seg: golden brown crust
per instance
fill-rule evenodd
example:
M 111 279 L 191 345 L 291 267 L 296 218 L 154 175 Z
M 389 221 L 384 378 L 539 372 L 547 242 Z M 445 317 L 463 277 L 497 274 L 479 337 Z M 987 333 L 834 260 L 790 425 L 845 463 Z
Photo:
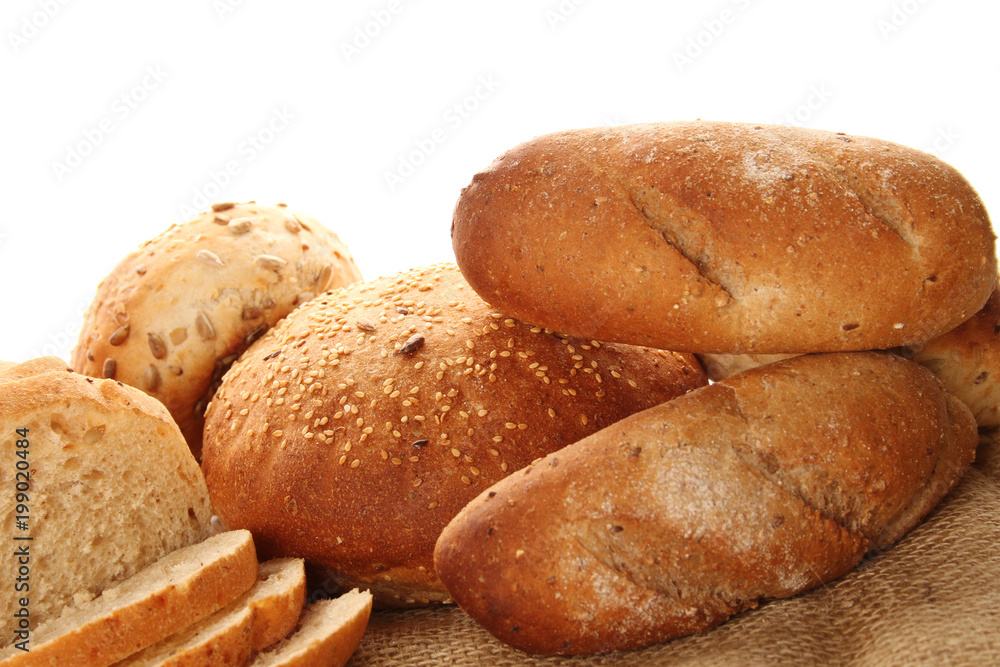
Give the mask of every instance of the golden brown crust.
M 790 596 L 843 574 L 871 548 L 886 548 L 930 510 L 956 482 L 972 460 L 976 443 L 975 425 L 967 409 L 922 367 L 892 355 L 871 352 L 801 356 L 752 370 L 628 418 L 505 479 L 471 502 L 443 531 L 435 552 L 436 569 L 457 603 L 499 639 L 528 652 L 582 654 L 638 647 L 710 628 L 762 598 Z
M 288 212 L 284 207 L 249 204 L 221 205 L 165 232 L 126 256 L 99 286 L 72 355 L 73 368 L 93 377 L 110 377 L 139 388 L 165 403 L 195 453 L 199 457 L 204 408 L 226 369 L 249 344 L 298 305 L 324 291 L 360 280 L 361 276 L 347 248 L 336 235 L 308 216 Z
M 571 131 L 543 136 L 507 151 L 465 188 L 455 210 L 452 234 L 457 260 L 473 288 L 494 306 L 516 317 L 574 335 L 692 352 L 771 353 L 875 349 L 922 342 L 953 328 L 982 307 L 995 281 L 994 237 L 987 214 L 977 194 L 956 170 L 929 154 L 881 140 L 798 128 L 698 121 Z
M 372 607 L 371 593 L 352 590 L 335 599 L 320 600 L 309 605 L 304 609 L 299 625 L 293 634 L 278 644 L 259 654 L 249 663 L 250 667 L 341 667 L 346 664 L 363 636 L 369 620 Z
M 963 400 L 972 411 L 980 428 L 1000 428 L 1000 288 L 993 291 L 984 308 L 958 327 L 908 352 L 913 354 L 912 359 L 929 368 L 940 378 L 948 391 Z
M 432 549 L 442 527 L 479 491 L 540 456 L 563 447 L 627 415 L 670 399 L 706 382 L 693 356 L 562 338 L 498 314 L 468 288 L 456 266 L 440 264 L 326 294 L 299 309 L 249 349 L 228 374 L 207 411 L 203 467 L 216 510 L 229 526 L 250 528 L 264 554 L 300 556 L 331 571 L 330 588 L 358 585 L 373 590 L 382 605 L 413 605 L 448 599 L 432 568 Z
M 252 539 L 247 531 L 233 531 L 171 553 L 120 585 L 103 593 L 100 597 L 65 613 L 59 618 L 40 627 L 33 636 L 30 652 L 22 652 L 9 648 L 0 654 L 5 667 L 25 667 L 67 665 L 83 667 L 108 665 L 164 638 L 225 606 L 251 587 L 256 580 L 257 560 Z

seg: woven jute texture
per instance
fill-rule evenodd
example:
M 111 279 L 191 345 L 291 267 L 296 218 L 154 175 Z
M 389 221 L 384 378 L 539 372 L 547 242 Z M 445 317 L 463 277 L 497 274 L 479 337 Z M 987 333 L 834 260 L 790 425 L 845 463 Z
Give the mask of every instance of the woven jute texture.
M 993 437 L 982 442 L 975 465 L 924 522 L 887 551 L 869 556 L 853 571 L 838 580 L 794 598 L 771 601 L 738 616 L 709 632 L 634 651 L 579 658 L 538 657 L 520 653 L 501 644 L 455 607 L 373 613 L 367 632 L 349 665 L 473 666 L 544 665 L 572 666 L 637 665 L 810 665 L 878 666 L 895 665 L 1000 665 L 1000 439 Z

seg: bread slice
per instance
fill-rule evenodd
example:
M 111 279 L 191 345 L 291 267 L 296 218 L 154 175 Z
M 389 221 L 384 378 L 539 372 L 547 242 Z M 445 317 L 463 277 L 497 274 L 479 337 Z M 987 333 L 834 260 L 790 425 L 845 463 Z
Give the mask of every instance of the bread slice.
M 115 664 L 115 667 L 223 667 L 231 665 L 243 666 L 251 655 L 250 642 L 253 614 L 248 606 L 241 599 L 229 605 L 223 609 L 175 634 Z
M 251 587 L 256 580 L 258 567 L 253 540 L 248 530 L 225 532 L 198 544 L 172 552 L 119 585 L 106 591 L 99 597 L 69 610 L 32 633 L 29 653 L 12 646 L 0 653 L 0 666 L 7 667 L 51 666 L 98 667 L 109 665 L 168 636 L 227 605 Z
M 212 615 L 118 663 L 115 667 L 203 667 L 233 665 L 244 665 L 252 652 L 260 650 L 282 639 L 296 626 L 304 603 L 306 588 L 304 560 L 288 558 L 269 561 L 260 565 L 256 584 L 236 601 Z
M 360 592 L 355 589 L 335 599 L 318 601 L 305 607 L 295 633 L 267 650 L 256 655 L 248 665 L 253 667 L 339 667 L 345 664 L 353 653 L 365 631 L 371 611 L 372 595 L 369 591 Z
M 260 651 L 284 638 L 295 628 L 303 608 L 306 592 L 306 579 L 304 561 L 298 558 L 282 558 L 265 562 L 260 565 L 258 575 L 258 583 L 252 591 L 247 604 L 252 612 L 251 650 Z
M 71 372 L 63 359 L 44 357 L 0 368 L 0 480 L 9 491 L 0 492 L 0 526 L 5 526 L 5 539 L 31 537 L 16 544 L 30 546 L 30 619 L 32 632 L 70 606 L 79 605 L 116 586 L 171 552 L 208 538 L 212 510 L 205 478 L 165 406 L 137 389 Z M 14 641 L 19 598 L 10 579 L 10 588 L 0 595 L 0 647 Z M 13 578 L 19 565 L 15 548 L 0 549 L 0 571 Z

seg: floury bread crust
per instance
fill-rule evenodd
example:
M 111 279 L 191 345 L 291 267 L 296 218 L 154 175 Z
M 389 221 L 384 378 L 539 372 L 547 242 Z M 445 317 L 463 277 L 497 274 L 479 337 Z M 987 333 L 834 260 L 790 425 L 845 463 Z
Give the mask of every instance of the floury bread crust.
M 952 488 L 973 459 L 977 438 L 973 416 L 925 368 L 894 355 L 875 353 L 841 353 L 801 356 L 746 372 L 627 418 L 504 479 L 470 503 L 443 531 L 435 551 L 436 570 L 457 603 L 497 638 L 525 652 L 583 654 L 635 648 L 706 630 L 765 598 L 788 597 L 844 574 L 870 550 L 887 548 L 909 530 Z
M 251 204 L 220 203 L 191 221 L 174 226 L 126 256 L 100 285 L 88 312 L 71 362 L 75 369 L 90 376 L 113 378 L 141 389 L 163 402 L 179 425 L 196 456 L 200 455 L 204 410 L 225 370 L 255 339 L 301 303 L 322 292 L 362 279 L 351 255 L 339 238 L 311 217 L 287 211 L 286 207 Z
M 439 532 L 466 503 L 491 484 L 533 461 L 635 412 L 671 399 L 705 383 L 704 373 L 691 355 L 564 338 L 504 316 L 487 305 L 469 288 L 455 265 L 437 265 L 327 293 L 297 310 L 248 350 L 226 375 L 207 412 L 203 467 L 216 510 L 230 526 L 251 529 L 263 555 L 303 557 L 330 572 L 329 587 L 368 588 L 382 606 L 420 605 L 449 598 L 433 571 L 432 551 Z
M 10 366 L 0 372 L 0 520 L 9 545 L 0 552 L 0 572 L 10 573 L 12 587 L 0 597 L 0 645 L 9 644 L 14 636 L 19 595 L 15 594 L 13 578 L 18 566 L 15 545 L 30 545 L 30 590 L 21 593 L 30 600 L 31 627 L 57 616 L 66 605 L 87 601 L 170 552 L 208 537 L 212 512 L 204 476 L 165 407 L 142 392 L 112 380 L 97 380 L 70 371 L 63 360 L 48 357 Z M 28 463 L 28 531 L 16 529 L 15 516 L 26 513 L 17 509 L 18 461 Z M 17 429 L 27 429 L 28 447 L 19 447 Z M 13 541 L 14 536 L 31 536 L 31 543 Z
M 455 209 L 452 236 L 457 260 L 471 286 L 494 307 L 522 320 L 582 337 L 696 352 L 759 354 L 877 349 L 920 343 L 952 329 L 983 306 L 996 280 L 994 234 L 979 196 L 956 170 L 930 154 L 881 140 L 800 128 L 701 121 L 636 125 L 564 132 L 538 137 L 503 154 L 464 189 Z

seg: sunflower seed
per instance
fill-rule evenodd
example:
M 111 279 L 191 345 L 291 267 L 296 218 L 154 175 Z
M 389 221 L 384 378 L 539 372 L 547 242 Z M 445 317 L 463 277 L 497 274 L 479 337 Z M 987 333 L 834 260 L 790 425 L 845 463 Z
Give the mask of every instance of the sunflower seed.
M 251 330 L 245 337 L 245 345 L 250 346 L 266 332 L 268 328 L 267 323 L 263 323 Z
M 419 334 L 415 334 L 408 339 L 398 351 L 401 354 L 409 354 L 418 350 L 423 346 L 425 341 L 424 336 Z
M 221 226 L 225 226 L 229 224 L 230 218 L 226 216 L 222 215 L 215 215 L 213 218 L 213 222 Z
M 153 392 L 157 391 L 161 383 L 161 377 L 159 371 L 154 365 L 150 364 L 143 373 L 142 377 L 143 383 L 147 391 Z
M 281 351 L 280 349 L 273 351 L 267 355 L 262 359 L 265 361 L 267 361 L 279 355 Z
M 153 357 L 157 359 L 162 359 L 166 357 L 167 351 L 166 345 L 158 335 L 154 333 L 148 333 L 148 343 Z
M 220 202 L 214 203 L 211 207 L 213 212 L 218 212 L 227 210 L 233 208 L 236 204 L 233 202 Z
M 116 361 L 112 358 L 106 358 L 103 364 L 102 373 L 105 378 L 114 379 L 116 372 Z
M 195 320 L 195 326 L 201 338 L 206 341 L 214 339 L 216 334 L 213 326 L 207 315 L 203 311 L 199 311 Z
M 255 257 L 254 260 L 256 264 L 262 268 L 269 270 L 277 270 L 287 264 L 287 260 L 277 256 L 263 254 Z
M 124 343 L 129 336 L 130 330 L 130 325 L 126 324 L 115 331 L 109 339 L 109 343 L 113 346 L 118 346 Z
M 294 216 L 286 214 L 284 217 L 284 225 L 290 232 L 295 233 L 299 233 L 302 229 L 300 224 Z
M 143 275 L 147 272 L 147 268 L 145 264 L 141 264 L 135 267 L 135 272 L 139 275 Z
M 260 319 L 263 315 L 260 309 L 253 306 L 246 306 L 243 310 L 241 315 L 243 320 L 253 320 Z
M 363 331 L 371 332 L 375 331 L 377 327 L 369 318 L 362 317 L 357 320 L 356 324 L 357 328 Z
M 253 219 L 248 217 L 241 217 L 231 221 L 228 227 L 233 234 L 238 235 L 249 232 L 253 224 Z
M 214 253 L 206 249 L 202 249 L 197 252 L 197 258 L 209 264 L 220 266 L 224 266 L 224 264 L 220 257 Z
M 326 265 L 316 277 L 315 284 L 320 292 L 325 291 L 331 280 L 333 271 L 332 265 Z

